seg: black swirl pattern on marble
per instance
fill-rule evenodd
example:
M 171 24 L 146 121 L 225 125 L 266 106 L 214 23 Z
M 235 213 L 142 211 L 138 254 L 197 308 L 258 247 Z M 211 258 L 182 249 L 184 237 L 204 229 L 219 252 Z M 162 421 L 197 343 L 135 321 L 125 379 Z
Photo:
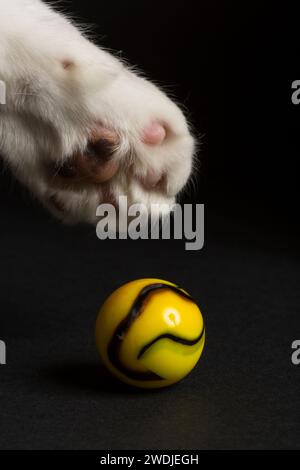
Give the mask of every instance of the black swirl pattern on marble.
M 192 340 L 190 340 L 183 338 L 167 333 L 159 336 L 150 342 L 145 345 L 141 350 L 138 355 L 138 359 L 140 359 L 143 355 L 151 346 L 157 342 L 162 339 L 169 339 L 173 341 L 174 342 L 189 346 L 192 346 L 198 343 L 202 338 L 204 334 L 204 328 L 203 328 L 200 334 L 196 339 Z
M 178 286 L 174 286 L 162 283 L 153 283 L 143 288 L 134 302 L 130 310 L 126 316 L 117 327 L 108 346 L 108 356 L 114 367 L 129 378 L 136 380 L 145 381 L 164 380 L 164 378 L 151 371 L 142 372 L 129 368 L 122 363 L 120 356 L 120 352 L 121 346 L 126 334 L 135 320 L 141 315 L 145 303 L 150 295 L 157 290 L 170 289 L 188 300 L 194 302 L 191 296 L 183 291 Z M 192 341 L 169 334 L 163 334 L 144 346 L 138 355 L 138 359 L 156 342 L 163 338 L 168 338 L 176 342 L 190 346 L 198 343 L 202 339 L 204 332 L 204 326 L 202 331 L 198 337 Z

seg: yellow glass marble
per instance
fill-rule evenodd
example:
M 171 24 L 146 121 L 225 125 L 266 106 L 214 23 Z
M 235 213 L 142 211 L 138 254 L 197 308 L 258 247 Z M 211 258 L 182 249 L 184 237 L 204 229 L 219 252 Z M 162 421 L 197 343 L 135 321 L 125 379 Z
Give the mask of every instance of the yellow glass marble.
M 105 366 L 119 379 L 134 386 L 146 388 L 156 388 L 168 386 L 182 379 L 195 367 L 202 353 L 205 340 L 205 332 L 203 318 L 199 308 L 187 292 L 170 282 L 158 279 L 149 278 L 132 281 L 120 287 L 109 296 L 101 308 L 97 318 L 96 327 L 96 343 L 102 360 Z

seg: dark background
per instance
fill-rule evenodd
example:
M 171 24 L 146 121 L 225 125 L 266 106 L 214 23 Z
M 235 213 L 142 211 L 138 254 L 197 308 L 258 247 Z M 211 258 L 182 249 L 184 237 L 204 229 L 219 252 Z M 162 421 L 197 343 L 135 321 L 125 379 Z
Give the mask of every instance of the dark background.
M 183 448 L 299 448 L 300 430 L 299 366 L 293 366 L 290 359 L 292 341 L 300 338 L 299 302 L 299 247 L 298 172 L 300 107 L 291 104 L 291 83 L 300 77 L 299 31 L 296 12 L 293 6 L 277 6 L 269 2 L 189 1 L 70 2 L 65 5 L 82 21 L 94 24 L 99 44 L 116 51 L 170 91 L 184 106 L 201 144 L 198 157 L 201 162 L 197 190 L 184 196 L 184 201 L 205 202 L 205 248 L 199 252 L 185 252 L 183 242 L 151 241 L 98 241 L 93 227 L 64 227 L 54 220 L 4 171 L 0 180 L 1 239 L 0 250 L 1 313 L 0 338 L 7 342 L 7 365 L 0 368 L 0 448 L 52 449 Z M 106 295 L 123 282 L 145 276 L 170 279 L 188 289 L 198 301 L 204 315 L 207 328 L 207 343 L 202 360 L 190 378 L 170 389 L 157 392 L 139 392 L 117 385 L 99 366 L 93 336 L 95 316 Z

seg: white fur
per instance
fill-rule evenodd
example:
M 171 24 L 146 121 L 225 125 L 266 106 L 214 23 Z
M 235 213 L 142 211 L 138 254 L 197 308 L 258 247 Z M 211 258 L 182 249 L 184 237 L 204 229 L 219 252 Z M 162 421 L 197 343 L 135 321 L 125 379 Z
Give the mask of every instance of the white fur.
M 59 190 L 50 187 L 44 176 L 43 163 L 50 159 L 65 160 L 77 151 L 83 152 L 94 124 L 99 121 L 110 129 L 115 129 L 122 138 L 116 156 L 122 163 L 124 169 L 113 178 L 111 186 L 115 195 L 127 195 L 130 203 L 141 202 L 147 205 L 154 203 L 173 204 L 176 195 L 184 186 L 191 172 L 194 143 L 182 112 L 168 97 L 155 86 L 139 76 L 111 55 L 93 44 L 66 18 L 39 0 L 0 0 L 0 79 L 6 83 L 7 89 L 6 105 L 0 105 L 0 153 L 20 180 L 47 206 L 49 197 L 55 194 L 64 204 L 67 211 L 63 215 L 50 206 L 50 210 L 67 221 L 95 221 L 96 208 L 101 200 L 101 187 L 79 191 Z M 164 194 L 146 190 L 124 170 L 133 162 L 132 172 L 143 176 L 149 169 L 167 172 L 167 188 Z M 165 122 L 171 130 L 171 136 L 160 146 L 148 146 L 142 143 L 141 132 L 153 119 Z M 61 64 L 66 60 L 73 62 L 76 66 L 66 70 Z

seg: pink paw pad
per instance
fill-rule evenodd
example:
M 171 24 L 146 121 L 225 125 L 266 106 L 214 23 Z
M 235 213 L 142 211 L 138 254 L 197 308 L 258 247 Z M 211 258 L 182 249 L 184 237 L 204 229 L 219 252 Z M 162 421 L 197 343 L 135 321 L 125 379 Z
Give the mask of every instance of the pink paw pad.
M 157 145 L 161 145 L 164 141 L 166 139 L 167 133 L 166 127 L 162 124 L 158 122 L 154 122 L 144 129 L 142 139 L 145 144 L 154 146 Z

